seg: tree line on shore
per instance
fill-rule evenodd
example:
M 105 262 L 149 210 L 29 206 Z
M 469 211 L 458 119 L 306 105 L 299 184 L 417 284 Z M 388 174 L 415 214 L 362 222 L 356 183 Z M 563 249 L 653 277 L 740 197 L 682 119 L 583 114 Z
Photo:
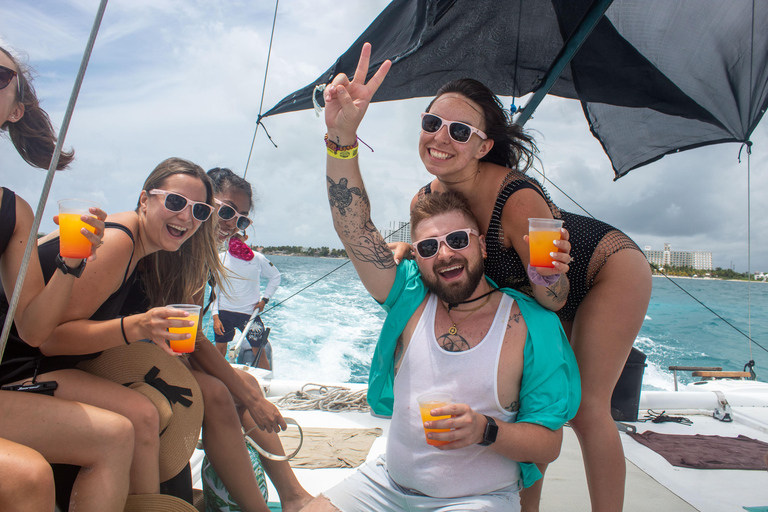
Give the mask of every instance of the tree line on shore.
M 668 266 L 654 268 L 652 264 L 652 270 L 655 275 L 660 275 L 665 274 L 669 276 L 709 278 L 733 280 L 748 280 L 749 276 L 748 273 L 740 273 L 730 269 L 724 269 L 718 266 L 713 270 L 694 269 L 693 267 L 685 266 L 680 267 Z M 752 273 L 752 280 L 756 279 L 755 273 Z
M 298 246 L 268 246 L 262 248 L 261 252 L 264 254 L 301 256 L 318 257 L 347 258 L 347 252 L 343 249 L 330 249 L 329 247 L 325 246 L 317 248 Z

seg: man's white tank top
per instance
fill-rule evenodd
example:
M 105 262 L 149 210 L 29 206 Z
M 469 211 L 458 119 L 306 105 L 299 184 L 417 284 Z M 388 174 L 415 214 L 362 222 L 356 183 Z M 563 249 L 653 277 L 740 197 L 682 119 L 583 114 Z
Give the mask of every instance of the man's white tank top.
M 387 468 L 392 479 L 401 486 L 412 489 L 429 496 L 447 498 L 485 494 L 520 482 L 520 469 L 517 463 L 487 447 L 475 445 L 455 450 L 441 450 L 426 443 L 417 397 L 426 392 L 447 392 L 452 394 L 454 403 L 468 404 L 473 410 L 504 422 L 513 422 L 518 412 L 508 412 L 499 404 L 497 384 L 499 358 L 513 299 L 504 293 L 489 331 L 480 343 L 471 349 L 460 352 L 448 352 L 438 345 L 434 331 L 437 297 L 431 294 L 412 337 L 394 381 L 394 405 L 386 452 Z

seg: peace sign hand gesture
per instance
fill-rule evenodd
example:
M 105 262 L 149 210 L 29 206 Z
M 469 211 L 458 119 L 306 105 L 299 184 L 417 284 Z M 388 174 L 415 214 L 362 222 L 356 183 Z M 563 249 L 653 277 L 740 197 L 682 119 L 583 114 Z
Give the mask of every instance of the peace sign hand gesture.
M 351 145 L 355 143 L 357 129 L 363 118 L 373 96 L 383 81 L 391 66 L 391 61 L 387 60 L 380 67 L 366 85 L 365 81 L 369 66 L 371 51 L 371 43 L 364 43 L 352 82 L 344 73 L 339 73 L 325 90 L 325 118 L 329 139 L 340 146 Z

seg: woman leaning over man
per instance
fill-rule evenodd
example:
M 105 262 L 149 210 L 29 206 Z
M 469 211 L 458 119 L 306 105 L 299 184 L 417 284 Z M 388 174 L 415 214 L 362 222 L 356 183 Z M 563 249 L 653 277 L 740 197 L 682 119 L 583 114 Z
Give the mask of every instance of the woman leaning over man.
M 13 320 L 15 336 L 4 353 L 4 362 L 16 359 L 16 355 L 28 358 L 19 364 L 0 364 L 0 384 L 40 384 L 46 381 L 57 381 L 62 387 L 50 392 L 57 397 L 27 392 L 0 390 L 0 511 L 54 510 L 55 503 L 53 475 L 49 463 L 60 463 L 81 466 L 74 483 L 70 510 L 101 511 L 123 511 L 129 488 L 129 473 L 134 448 L 134 433 L 130 421 L 121 415 L 82 403 L 56 398 L 67 394 L 86 398 L 84 390 L 72 391 L 73 381 L 64 377 L 36 372 L 39 356 L 37 349 L 57 325 L 65 312 L 76 277 L 58 270 L 46 286 L 40 268 L 37 250 L 33 249 L 13 319 L 8 318 L 8 301 L 13 295 L 34 218 L 30 205 L 5 187 L 0 192 L 0 294 L 0 327 Z M 46 169 L 50 164 L 57 137 L 48 117 L 40 107 L 27 71 L 9 51 L 0 46 L 0 127 L 8 132 L 20 155 L 31 165 Z M 83 233 L 95 247 L 99 244 L 104 231 L 105 212 L 92 207 L 94 217 L 84 216 L 82 220 L 96 229 L 96 235 L 83 228 Z M 62 153 L 57 169 L 64 169 L 73 158 L 73 153 Z M 64 258 L 65 265 L 76 267 L 81 261 Z M 93 249 L 87 263 L 92 264 L 96 257 Z M 19 342 L 19 333 L 28 343 Z

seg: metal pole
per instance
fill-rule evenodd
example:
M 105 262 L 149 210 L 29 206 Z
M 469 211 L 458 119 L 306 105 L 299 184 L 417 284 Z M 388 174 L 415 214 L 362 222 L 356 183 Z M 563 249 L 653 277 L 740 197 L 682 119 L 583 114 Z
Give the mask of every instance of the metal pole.
M 64 117 L 60 131 L 37 208 L 27 244 L 8 310 L 0 339 L 0 360 L 4 352 L 17 306 L 33 247 L 37 245 L 37 232 L 50 190 L 54 175 L 60 156 L 70 121 L 98 31 L 106 8 L 107 0 L 101 0 L 91 31 Z

